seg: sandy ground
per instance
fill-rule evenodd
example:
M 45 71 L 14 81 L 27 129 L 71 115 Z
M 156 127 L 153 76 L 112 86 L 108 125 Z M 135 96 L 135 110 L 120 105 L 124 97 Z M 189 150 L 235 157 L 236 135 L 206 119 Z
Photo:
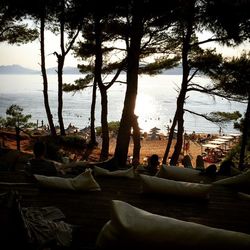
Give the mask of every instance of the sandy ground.
M 167 144 L 167 140 L 155 140 L 143 139 L 141 141 L 140 162 L 143 163 L 143 160 L 153 154 L 158 154 L 161 161 L 163 158 Z M 192 160 L 193 166 L 195 166 L 195 162 L 197 155 L 201 154 L 201 146 L 197 143 L 190 141 L 190 148 L 188 152 Z M 28 138 L 26 138 L 21 140 L 21 151 L 27 153 L 31 153 L 32 155 L 32 147 Z M 16 149 L 16 142 L 14 138 L 14 136 L 9 136 L 4 138 L 4 146 L 11 149 Z M 100 149 L 96 148 L 98 149 L 93 150 L 90 156 L 91 161 L 92 160 L 98 160 L 99 158 Z M 114 155 L 113 154 L 115 150 L 116 143 L 115 139 L 111 139 L 110 142 L 110 155 Z M 132 156 L 133 154 L 133 143 L 132 140 L 129 147 L 129 151 L 128 156 Z M 170 151 L 170 156 L 172 153 L 174 148 L 175 140 L 174 141 Z
M 140 161 L 143 161 L 144 158 L 148 157 L 153 154 L 158 154 L 160 161 L 161 161 L 164 155 L 168 141 L 166 140 L 142 140 L 141 143 L 141 157 Z M 190 144 L 190 148 L 188 152 L 187 153 L 189 154 L 192 161 L 193 166 L 195 166 L 195 163 L 197 155 L 201 154 L 201 146 L 198 144 L 191 141 Z M 133 155 L 133 143 L 130 143 L 129 152 L 129 156 Z M 175 143 L 176 143 L 176 140 L 174 140 L 171 148 L 169 156 L 171 156 L 173 152 Z M 113 143 L 114 145 L 116 144 L 114 143 Z

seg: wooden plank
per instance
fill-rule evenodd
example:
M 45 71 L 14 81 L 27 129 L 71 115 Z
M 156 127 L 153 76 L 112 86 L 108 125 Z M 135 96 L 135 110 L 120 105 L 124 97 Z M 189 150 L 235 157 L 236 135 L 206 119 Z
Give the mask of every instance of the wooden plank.
M 15 190 L 20 194 L 20 208 L 36 206 L 40 207 L 47 206 L 56 206 L 66 215 L 66 222 L 76 226 L 77 230 L 74 232 L 72 249 L 95 249 L 95 241 L 102 227 L 110 218 L 110 214 L 111 200 L 121 200 L 139 208 L 143 209 L 152 213 L 198 223 L 214 227 L 243 232 L 250 234 L 250 218 L 249 214 L 250 208 L 250 202 L 238 199 L 237 190 L 233 190 L 228 188 L 217 186 L 212 189 L 209 201 L 189 199 L 158 195 L 146 195 L 141 192 L 140 178 L 130 179 L 106 177 L 94 177 L 101 187 L 102 191 L 88 192 L 83 193 L 40 189 L 34 184 L 33 186 L 15 186 Z M 1 187 L 2 190 L 8 187 Z

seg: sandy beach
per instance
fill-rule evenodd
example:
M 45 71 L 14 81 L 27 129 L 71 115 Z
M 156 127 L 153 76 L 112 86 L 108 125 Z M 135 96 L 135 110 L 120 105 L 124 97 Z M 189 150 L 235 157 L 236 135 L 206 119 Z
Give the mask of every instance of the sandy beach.
M 164 155 L 167 144 L 167 140 L 164 139 L 160 140 L 141 139 L 140 164 L 146 163 L 143 160 L 153 154 L 158 154 L 161 162 Z M 201 147 L 197 142 L 190 141 L 190 147 L 188 153 L 191 158 L 193 166 L 195 166 L 195 162 L 197 155 L 201 154 Z M 32 154 L 32 142 L 28 136 L 24 136 L 21 142 L 21 152 Z M 16 143 L 14 135 L 12 133 L 8 136 L 5 136 L 4 141 L 4 147 L 11 149 L 16 149 Z M 98 147 L 95 149 L 93 149 L 89 156 L 89 160 L 94 161 L 98 161 L 100 153 L 100 148 Z M 110 158 L 114 153 L 116 145 L 116 139 L 111 137 L 110 142 Z M 131 140 L 129 147 L 128 157 L 133 155 L 133 141 Z M 176 140 L 174 140 L 170 151 L 170 156 L 172 154 Z M 77 158 L 79 159 L 81 157 L 80 154 Z
M 166 140 L 151 140 L 143 139 L 141 141 L 140 162 L 143 163 L 143 159 L 148 157 L 152 155 L 153 154 L 158 154 L 158 155 L 161 161 L 164 155 L 168 141 Z M 190 141 L 190 147 L 189 152 L 188 152 L 192 160 L 192 164 L 195 165 L 195 162 L 197 155 L 201 154 L 201 146 L 197 143 Z M 111 142 L 110 149 L 110 153 L 113 154 L 114 152 L 116 143 L 114 139 L 112 139 Z M 131 142 L 129 147 L 129 151 L 128 156 L 132 156 L 133 154 L 133 142 Z M 172 144 L 170 152 L 170 156 L 172 155 L 176 141 L 177 140 L 173 140 L 173 144 Z

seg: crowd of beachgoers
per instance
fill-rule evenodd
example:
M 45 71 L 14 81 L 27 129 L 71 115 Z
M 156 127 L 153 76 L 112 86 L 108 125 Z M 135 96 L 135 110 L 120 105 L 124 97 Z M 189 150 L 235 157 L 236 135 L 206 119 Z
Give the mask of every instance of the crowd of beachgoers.
M 192 133 L 184 135 L 183 149 L 180 158 L 179 165 L 182 166 L 182 159 L 184 155 L 189 155 L 193 166 L 195 166 L 198 154 L 203 156 L 206 167 L 210 164 L 219 164 L 223 159 L 226 153 L 238 140 L 240 134 L 235 134 L 227 135 L 198 133 L 192 132 Z M 141 138 L 140 163 L 146 165 L 149 157 L 153 154 L 158 154 L 160 163 L 161 163 L 163 157 L 166 149 L 168 137 L 156 129 L 154 133 L 142 133 Z M 1 146 L 12 149 L 16 149 L 16 143 L 14 133 L 14 131 L 1 130 L 6 134 L 1 136 Z M 72 125 L 66 130 L 68 135 L 76 135 L 88 140 L 90 133 L 89 129 L 78 130 Z M 32 154 L 32 140 L 29 136 L 22 133 L 21 150 L 26 153 Z M 97 136 L 98 146 L 93 150 L 89 156 L 89 160 L 94 161 L 98 161 L 99 159 L 101 144 L 101 137 Z M 64 152 L 68 157 L 70 161 L 77 161 L 82 160 L 81 152 L 75 152 Z M 29 131 L 35 136 L 39 137 L 48 135 L 48 131 L 45 127 L 32 130 Z M 110 137 L 110 146 L 109 150 L 111 158 L 114 153 L 116 144 L 116 138 L 113 134 Z M 128 153 L 128 163 L 132 163 L 133 147 L 133 141 L 131 137 Z M 176 141 L 174 138 L 169 155 L 171 156 Z

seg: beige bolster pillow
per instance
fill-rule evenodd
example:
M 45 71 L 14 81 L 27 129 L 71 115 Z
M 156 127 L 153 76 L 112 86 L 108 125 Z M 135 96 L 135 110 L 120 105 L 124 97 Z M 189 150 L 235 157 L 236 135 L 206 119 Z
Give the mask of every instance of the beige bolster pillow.
M 250 235 L 244 233 L 238 232 L 215 228 L 195 223 L 180 220 L 150 213 L 146 211 L 135 207 L 123 201 L 113 200 L 111 210 L 111 220 L 106 223 L 100 232 L 97 239 L 96 244 L 97 247 L 107 249 L 128 249 L 128 247 L 132 249 L 166 249 L 177 250 L 181 249 L 204 250 L 218 249 L 229 250 L 250 250 Z
M 94 175 L 97 176 L 104 176 L 121 177 L 134 178 L 135 174 L 134 176 L 134 168 L 132 167 L 128 169 L 124 170 L 109 171 L 109 170 L 95 166 L 93 168 Z
M 99 185 L 93 177 L 91 173 L 91 170 L 88 170 L 73 178 L 54 177 L 48 176 L 38 175 L 34 175 L 40 186 L 45 188 L 58 189 L 66 190 L 83 191 L 96 191 L 100 190 L 100 186 Z
M 142 191 L 145 193 L 154 193 L 168 195 L 197 198 L 208 199 L 209 197 L 209 193 L 211 189 L 212 185 L 208 184 L 201 184 L 188 182 L 184 182 L 165 179 L 153 176 L 149 176 L 141 174 L 140 177 L 142 185 Z

